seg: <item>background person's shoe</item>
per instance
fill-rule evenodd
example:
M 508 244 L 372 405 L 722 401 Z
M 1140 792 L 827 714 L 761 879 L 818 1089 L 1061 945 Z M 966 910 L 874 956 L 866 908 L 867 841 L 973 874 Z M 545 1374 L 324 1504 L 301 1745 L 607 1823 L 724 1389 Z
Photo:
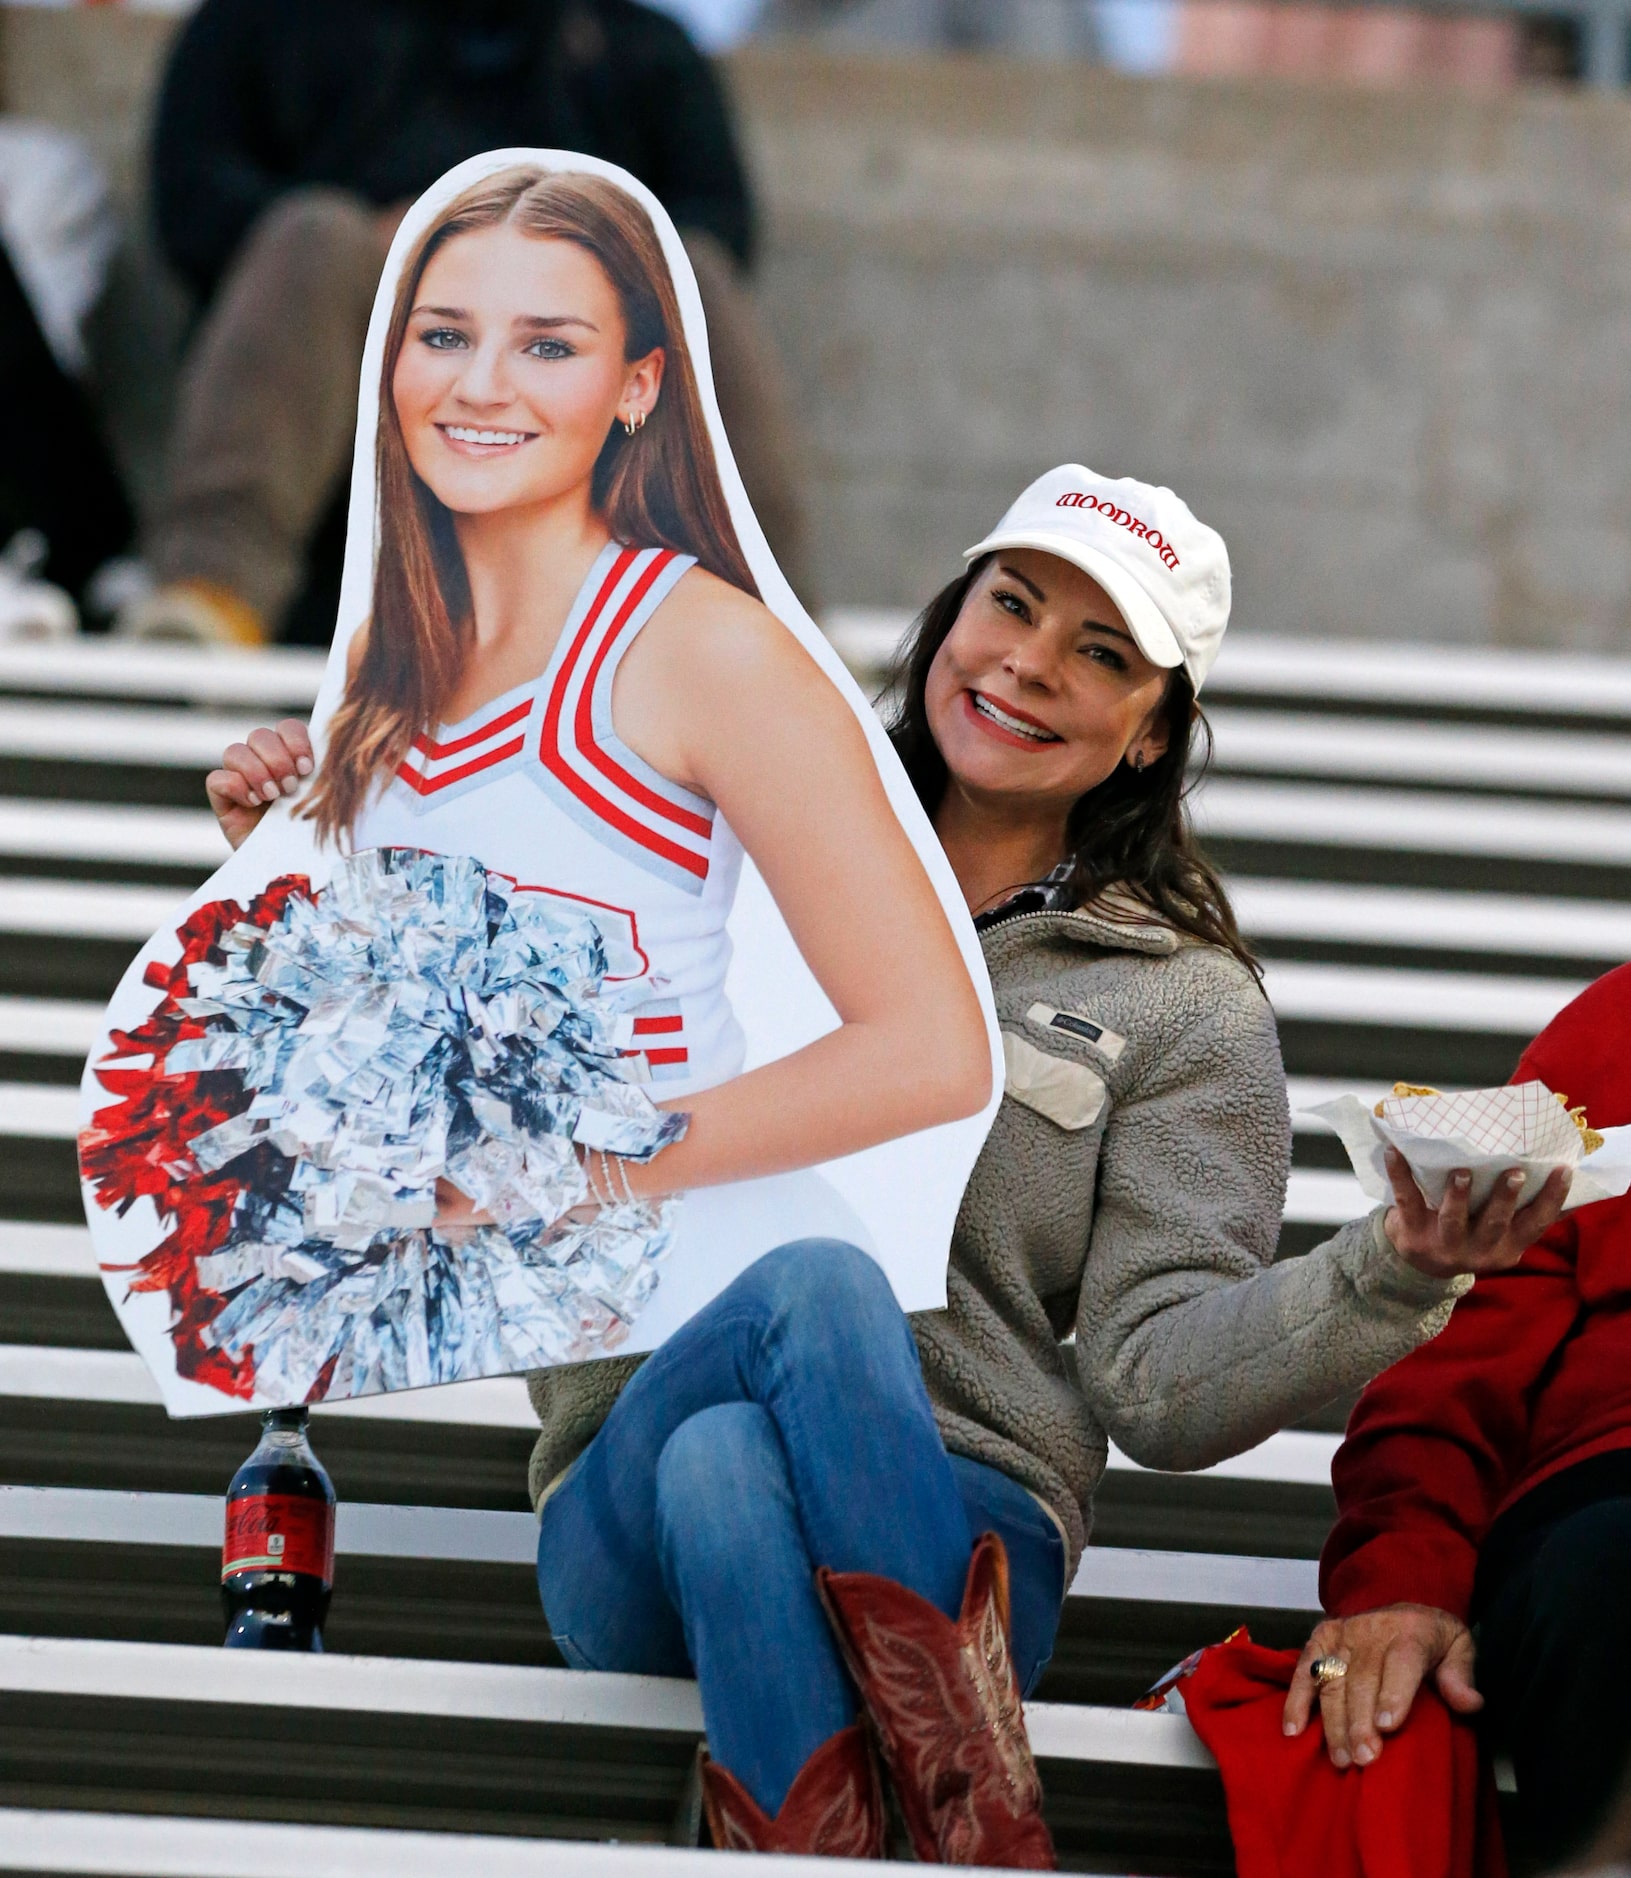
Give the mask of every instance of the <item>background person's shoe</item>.
M 85 583 L 80 596 L 82 627 L 88 632 L 105 634 L 111 632 L 117 619 L 154 591 L 155 582 L 145 563 L 135 556 L 120 555 L 104 562 Z
M 0 642 L 51 641 L 75 637 L 79 628 L 78 611 L 69 593 L 35 575 L 49 553 L 45 538 L 35 528 L 18 531 L 0 554 Z
M 143 641 L 177 643 L 204 647 L 259 648 L 269 644 L 271 635 L 260 615 L 236 593 L 220 583 L 202 580 L 189 580 L 162 584 L 120 609 L 112 629 L 117 636 Z

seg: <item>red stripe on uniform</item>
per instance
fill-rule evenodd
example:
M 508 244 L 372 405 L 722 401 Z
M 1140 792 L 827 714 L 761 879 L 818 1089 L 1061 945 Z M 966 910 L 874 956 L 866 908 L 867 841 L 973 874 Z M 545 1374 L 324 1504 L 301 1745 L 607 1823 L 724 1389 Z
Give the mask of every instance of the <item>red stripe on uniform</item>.
M 397 771 L 397 777 L 423 798 L 471 775 L 476 774 L 522 751 L 525 737 L 518 737 L 484 755 L 433 778 L 426 777 L 412 770 L 404 762 Z
M 709 860 L 661 837 L 579 782 L 568 769 L 551 764 L 552 770 L 580 801 L 601 819 L 639 845 L 701 879 L 705 879 L 709 870 Z
M 651 1049 L 643 1053 L 652 1067 L 688 1063 L 688 1051 L 684 1048 Z
M 422 734 L 414 739 L 413 748 L 434 761 L 438 761 L 467 749 L 509 728 L 526 717 L 532 707 L 530 697 L 480 729 L 445 744 L 439 744 Z
M 546 762 L 558 730 L 562 701 L 570 673 L 612 593 L 637 556 L 637 550 L 625 548 L 613 564 L 586 615 L 556 677 L 550 696 L 540 748 L 540 755 Z
M 636 557 L 638 551 L 625 548 L 609 572 L 570 649 L 553 686 L 540 739 L 539 760 L 590 811 L 636 843 L 699 878 L 707 878 L 709 859 L 684 849 L 633 819 L 578 777 L 559 754 L 558 742 L 564 691 L 574 665 L 613 591 Z M 650 569 L 638 587 L 644 592 L 655 574 Z
M 576 746 L 605 778 L 645 808 L 705 840 L 711 839 L 712 821 L 665 798 L 630 774 L 595 742 L 592 713 L 593 695 L 602 667 L 627 622 L 661 572 L 676 558 L 671 550 L 658 555 L 635 586 L 597 650 L 583 684 L 575 714 L 574 729 Z
M 674 1034 L 683 1029 L 683 1019 L 680 1015 L 636 1018 L 633 1024 L 634 1035 Z

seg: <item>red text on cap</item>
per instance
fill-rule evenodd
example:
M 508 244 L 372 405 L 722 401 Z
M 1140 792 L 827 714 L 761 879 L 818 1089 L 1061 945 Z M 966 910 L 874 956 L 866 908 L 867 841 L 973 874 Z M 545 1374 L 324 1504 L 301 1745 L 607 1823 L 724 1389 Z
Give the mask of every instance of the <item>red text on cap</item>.
M 1115 504 L 1101 500 L 1087 492 L 1071 491 L 1059 496 L 1056 507 L 1091 508 L 1113 523 L 1127 528 L 1133 535 L 1147 543 L 1169 569 L 1175 569 L 1180 565 L 1178 555 L 1160 533 Z

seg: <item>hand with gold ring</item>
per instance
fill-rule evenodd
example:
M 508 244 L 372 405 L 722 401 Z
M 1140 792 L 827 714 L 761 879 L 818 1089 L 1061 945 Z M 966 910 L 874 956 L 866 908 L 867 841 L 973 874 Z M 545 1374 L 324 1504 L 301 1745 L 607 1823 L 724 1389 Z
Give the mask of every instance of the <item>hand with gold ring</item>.
M 1298 1663 L 1283 1711 L 1284 1733 L 1299 1736 L 1308 1725 L 1317 1702 L 1332 1763 L 1338 1768 L 1370 1765 L 1381 1752 L 1385 1736 L 1404 1726 L 1420 1684 L 1430 1674 L 1440 1695 L 1455 1713 L 1470 1714 L 1483 1705 L 1473 1682 L 1474 1645 L 1465 1624 L 1449 1612 L 1422 1605 L 1399 1604 L 1346 1618 L 1327 1619 L 1315 1629 Z

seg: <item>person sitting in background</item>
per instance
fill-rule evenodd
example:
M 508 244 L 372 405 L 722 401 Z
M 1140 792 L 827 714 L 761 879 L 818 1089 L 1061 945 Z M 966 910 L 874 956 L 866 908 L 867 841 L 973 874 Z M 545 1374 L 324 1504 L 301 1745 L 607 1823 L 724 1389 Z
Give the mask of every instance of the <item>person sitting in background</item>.
M 1491 1745 L 1510 1756 L 1518 1787 L 1511 1848 L 1519 1868 L 1549 1869 L 1587 1843 L 1610 1803 L 1631 1750 L 1631 1716 L 1623 1699 L 1631 1658 L 1631 1198 L 1598 1203 L 1568 1214 L 1508 1271 L 1483 1275 L 1442 1335 L 1379 1376 L 1361 1395 L 1332 1468 L 1339 1516 L 1321 1559 L 1322 1604 L 1330 1616 L 1313 1631 L 1285 1709 L 1288 1732 L 1301 1732 L 1318 1700 L 1331 1757 L 1338 1766 L 1369 1764 L 1408 1717 L 1416 1692 L 1429 1676 L 1452 1710 L 1482 1714 Z M 1524 1053 L 1512 1080 L 1539 1080 L 1581 1105 L 1597 1128 L 1631 1123 L 1631 965 L 1610 972 L 1569 1005 Z M 1315 1690 L 1309 1667 L 1321 1656 L 1347 1666 Z
M 158 588 L 122 616 L 119 630 L 138 636 L 257 644 L 277 636 L 301 590 L 315 542 L 332 547 L 296 636 L 325 641 L 332 630 L 363 341 L 385 254 L 407 202 L 462 159 L 507 145 L 568 148 L 621 164 L 654 191 L 683 233 L 707 313 L 717 392 L 747 490 L 785 573 L 799 583 L 802 549 L 790 430 L 773 357 L 740 277 L 753 249 L 753 208 L 726 101 L 716 74 L 675 22 L 630 0 L 205 0 L 179 35 L 161 91 L 153 148 L 153 196 L 162 249 L 204 308 L 183 369 L 167 481 L 144 545 Z
M 1275 1261 L 1291 1138 L 1273 1015 L 1216 874 L 1194 841 L 1186 806 L 1202 684 L 1228 623 L 1230 580 L 1225 544 L 1169 490 L 1064 464 L 1032 484 L 924 610 L 910 639 L 892 737 L 980 930 L 1003 1033 L 1006 1095 L 974 1169 L 952 1237 L 946 1309 L 905 1318 L 879 1265 L 851 1245 L 811 1239 L 767 1253 L 651 1354 L 534 1373 L 540 1590 L 557 1647 L 574 1668 L 698 1677 L 711 1756 L 702 1780 L 715 1843 L 740 1849 L 881 1856 L 885 1828 L 865 1706 L 920 1860 L 1040 1868 L 1053 1857 L 1019 1705 L 1045 1668 L 1112 1441 L 1147 1467 L 1199 1469 L 1250 1447 L 1435 1334 L 1473 1273 L 1508 1263 L 1558 1216 L 1560 1176 L 1521 1212 L 1507 1189 L 1470 1222 L 1464 1198 L 1362 1217 L 1301 1258 Z M 233 846 L 314 767 L 306 730 L 293 720 L 232 747 L 206 787 Z M 767 739 L 782 735 L 776 711 L 754 714 Z
M 127 558 L 136 526 L 132 509 L 83 384 L 88 367 L 84 323 L 103 292 L 118 235 L 106 178 L 84 145 L 54 127 L 0 117 L 0 384 L 0 638 L 59 638 L 77 630 L 79 605 L 101 612 L 137 575 Z

